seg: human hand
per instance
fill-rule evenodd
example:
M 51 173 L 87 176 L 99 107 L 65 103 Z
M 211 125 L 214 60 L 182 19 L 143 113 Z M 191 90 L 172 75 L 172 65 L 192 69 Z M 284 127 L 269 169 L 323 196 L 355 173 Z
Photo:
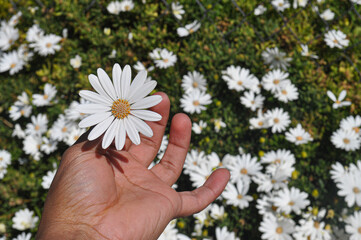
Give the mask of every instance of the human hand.
M 38 232 L 37 239 L 112 239 L 133 240 L 143 239 L 148 240 L 157 239 L 167 225 L 173 218 L 191 215 L 202 210 L 218 197 L 225 187 L 229 179 L 229 172 L 225 169 L 218 169 L 211 175 L 203 186 L 190 192 L 177 192 L 171 187 L 176 181 L 181 173 L 189 145 L 191 133 L 191 121 L 185 114 L 176 114 L 172 120 L 168 147 L 161 161 L 149 170 L 148 167 L 156 156 L 163 137 L 169 114 L 170 102 L 165 93 L 156 93 L 162 96 L 163 101 L 150 110 L 157 112 L 163 116 L 159 122 L 147 122 L 155 134 L 150 138 L 141 135 L 141 143 L 135 146 L 128 138 L 122 151 L 117 151 L 113 145 L 105 150 L 101 148 L 101 138 L 88 142 L 86 133 L 71 147 L 64 153 L 59 168 L 51 186 L 48 194 Z

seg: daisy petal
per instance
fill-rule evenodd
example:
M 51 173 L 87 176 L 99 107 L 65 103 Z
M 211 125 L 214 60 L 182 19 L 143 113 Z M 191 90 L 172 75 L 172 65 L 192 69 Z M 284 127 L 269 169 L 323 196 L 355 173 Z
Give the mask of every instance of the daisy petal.
M 156 87 L 157 83 L 157 82 L 153 80 L 153 81 L 148 82 L 144 84 L 141 88 L 134 92 L 133 93 L 129 98 L 130 105 L 131 104 L 135 102 L 140 99 L 144 98 L 147 95 Z
M 134 144 L 139 145 L 140 143 L 140 137 L 138 132 L 135 126 L 129 119 L 130 118 L 125 118 L 124 120 L 125 126 L 127 133 L 127 134 L 129 138 Z
M 140 71 L 136 76 L 132 82 L 132 84 L 131 84 L 129 92 L 132 93 L 136 92 L 138 88 L 140 88 L 144 83 L 147 77 L 147 71 L 143 70 L 144 71 Z M 133 95 L 131 95 L 127 97 L 129 97 L 129 98 Z
M 113 103 L 101 95 L 97 93 L 87 90 L 81 90 L 79 93 L 80 96 L 86 100 L 96 103 L 101 104 L 108 106 L 111 106 L 112 104 Z
M 153 132 L 151 128 L 150 128 L 148 124 L 147 124 L 142 120 L 138 118 L 131 115 L 128 116 L 129 120 L 133 122 L 137 130 L 141 133 L 147 137 L 151 137 L 153 136 Z
M 131 109 L 144 109 L 152 107 L 156 105 L 162 101 L 162 97 L 159 95 L 154 95 L 152 96 L 146 97 L 134 103 L 131 107 Z
M 121 77 L 121 91 L 122 99 L 127 99 L 128 95 L 129 95 L 129 91 L 131 78 L 131 70 L 129 65 L 126 65 L 123 70 Z
M 121 99 L 121 92 L 120 81 L 122 73 L 122 71 L 120 66 L 117 62 L 113 67 L 112 74 L 114 88 L 116 92 L 118 100 L 120 97 Z
M 99 81 L 98 77 L 93 74 L 90 74 L 88 77 L 89 81 L 92 86 L 97 92 L 98 93 L 102 96 L 106 98 L 107 100 L 112 101 L 113 101 L 110 96 L 109 96 L 101 85 Z
M 339 101 L 341 101 L 346 97 L 347 91 L 346 90 L 342 90 L 338 98 Z
M 331 91 L 327 91 L 327 94 L 330 99 L 335 102 L 337 101 L 336 97 Z
M 101 104 L 79 104 L 75 109 L 81 113 L 88 114 L 92 114 L 100 112 L 105 112 L 110 110 L 110 108 L 109 106 L 105 106 Z
M 123 119 L 119 119 L 119 123 L 118 128 L 116 131 L 115 140 L 115 145 L 117 150 L 121 150 L 124 146 L 126 138 L 126 133 L 124 124 L 124 120 Z
M 79 122 L 79 126 L 80 128 L 84 128 L 92 126 L 97 124 L 103 121 L 111 116 L 111 113 L 109 112 L 103 112 L 99 113 L 93 114 L 89 116 L 88 116 Z
M 104 89 L 110 96 L 113 100 L 115 100 L 117 99 L 115 90 L 113 85 L 109 77 L 105 71 L 103 69 L 99 68 L 98 67 L 97 72 L 98 78 L 101 84 Z
M 105 149 L 109 147 L 109 146 L 112 142 L 115 136 L 117 128 L 118 130 L 119 121 L 117 118 L 109 127 L 105 133 L 102 142 L 102 148 Z
M 96 126 L 92 129 L 88 136 L 88 140 L 92 141 L 100 136 L 108 129 L 112 122 L 113 122 L 114 118 L 112 115 L 111 117 L 109 117 L 103 121 L 101 122 Z
M 148 121 L 158 121 L 162 119 L 162 116 L 159 114 L 155 112 L 148 110 L 131 110 L 131 114 L 141 119 Z

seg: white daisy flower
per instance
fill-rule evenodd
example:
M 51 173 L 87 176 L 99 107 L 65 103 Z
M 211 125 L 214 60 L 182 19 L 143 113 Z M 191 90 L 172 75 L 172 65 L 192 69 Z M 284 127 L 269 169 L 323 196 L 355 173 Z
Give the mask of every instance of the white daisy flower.
M 268 120 L 269 118 L 269 123 L 272 128 L 272 131 L 273 133 L 280 132 L 284 131 L 289 125 L 291 122 L 288 112 L 286 112 L 281 108 L 274 108 L 276 109 L 268 110 L 265 114 L 265 116 Z
M 256 94 L 252 91 L 249 91 L 244 93 L 244 94 L 245 95 L 240 97 L 241 102 L 245 107 L 249 108 L 253 111 L 255 111 L 258 109 L 264 108 L 263 107 L 263 103 L 265 99 L 266 98 L 261 95 L 254 95 Z
M 12 227 L 17 230 L 22 231 L 26 230 L 27 229 L 33 229 L 36 225 L 40 217 L 34 216 L 34 212 L 29 210 L 30 209 L 26 208 L 18 211 L 17 211 L 12 219 L 13 224 Z
M 192 183 L 192 186 L 196 188 L 202 186 L 209 177 L 211 174 L 213 170 L 213 166 L 208 162 L 204 162 L 194 167 L 189 173 L 189 177 Z
M 228 87 L 230 90 L 234 89 L 239 92 L 244 90 L 247 89 L 251 90 L 259 94 L 260 90 L 258 87 L 259 83 L 259 80 L 254 75 L 250 73 L 250 70 L 245 68 L 241 68 L 240 66 L 236 66 L 230 65 L 226 70 L 222 71 L 222 79 L 227 82 Z
M 294 232 L 295 223 L 292 219 L 282 218 L 278 218 L 272 215 L 268 215 L 264 217 L 260 225 L 259 230 L 262 234 L 261 238 L 263 239 L 272 240 L 292 240 L 291 234 Z
M 142 71 L 147 71 L 149 72 L 154 70 L 154 66 L 151 66 L 147 68 L 145 66 L 142 62 L 138 61 L 137 62 L 134 66 L 133 64 L 133 68 L 139 72 Z
M 60 47 L 59 43 L 62 38 L 61 37 L 54 34 L 49 34 L 44 36 L 43 36 L 39 39 L 29 45 L 31 47 L 42 56 L 52 55 L 56 53 L 55 52 L 60 50 L 61 49 L 61 45 Z
M 196 20 L 191 23 L 184 26 L 186 27 L 181 27 L 177 28 L 177 32 L 180 37 L 184 37 L 189 35 L 195 32 L 200 28 L 201 24 Z
M 361 238 L 361 211 L 356 211 L 352 214 L 354 215 L 349 216 L 346 221 L 347 225 L 345 227 L 346 232 L 351 235 L 349 239 L 352 240 L 360 240 Z
M 21 124 L 15 124 L 14 129 L 12 135 L 14 138 L 15 136 L 21 139 L 25 138 L 26 136 L 25 132 L 22 129 L 20 125 Z
M 120 8 L 122 12 L 126 12 L 130 11 L 134 8 L 134 4 L 132 0 L 123 0 L 120 4 Z
M 154 62 L 156 66 L 162 69 L 163 68 L 167 68 L 173 66 L 177 61 L 177 56 L 172 53 L 174 52 L 168 51 L 168 50 L 164 48 L 165 49 L 156 48 L 150 53 L 149 54 L 150 57 Z
M 300 45 L 302 50 L 301 53 L 302 56 L 310 57 L 316 59 L 318 59 L 318 56 L 309 51 L 308 45 L 302 44 Z
M 83 129 L 75 126 L 71 128 L 70 129 L 65 136 L 63 140 L 68 146 L 70 146 L 74 144 L 80 137 L 82 134 L 86 132 L 85 129 Z
M 30 106 L 30 102 L 28 96 L 25 92 L 22 92 L 22 94 L 16 98 L 19 99 L 9 108 L 10 118 L 14 121 L 18 120 L 19 118 L 23 116 L 27 118 L 28 117 L 29 117 L 32 111 L 32 107 Z
M 157 240 L 178 240 L 177 236 L 178 232 L 178 229 L 176 227 L 176 220 L 172 220 L 166 227 L 162 233 L 158 238 Z
M 291 189 L 285 188 L 277 192 L 276 198 L 275 196 L 273 200 L 275 206 L 278 207 L 277 211 L 281 213 L 290 214 L 293 210 L 296 214 L 300 214 L 302 209 L 306 208 L 310 203 L 310 201 L 306 198 L 308 198 L 308 194 L 304 192 L 302 192 L 298 189 L 293 187 Z
M 216 220 L 223 220 L 226 216 L 225 209 L 223 205 L 219 205 L 215 203 L 210 205 L 210 214 L 211 218 L 212 218 Z
M 9 165 L 11 164 L 11 155 L 8 151 L 4 150 L 0 150 L 0 167 L 4 167 L 5 168 Z
M 28 45 L 24 44 L 22 44 L 18 49 L 18 54 L 21 59 L 26 62 L 29 62 L 32 58 L 34 56 L 33 52 L 30 51 Z
M 284 149 L 277 149 L 279 150 L 275 151 L 266 152 L 264 155 L 261 159 L 261 163 L 273 164 L 278 165 L 286 163 L 290 163 L 292 165 L 296 163 L 296 161 L 295 157 L 291 152 L 291 151 Z
M 240 240 L 240 238 L 236 237 L 234 232 L 229 232 L 226 226 L 222 227 L 224 228 L 216 227 L 215 233 L 216 235 L 216 239 L 219 240 Z
M 356 117 L 350 116 L 346 118 L 341 120 L 340 124 L 340 128 L 341 128 L 347 131 L 353 131 L 357 134 L 361 134 L 361 116 L 357 115 Z
M 22 13 L 20 10 L 19 12 L 12 16 L 8 22 L 9 25 L 14 27 L 15 26 L 16 26 L 19 22 L 20 17 L 21 19 Z
M 82 58 L 78 55 L 74 56 L 76 57 L 70 59 L 70 63 L 73 68 L 78 69 L 82 64 Z
M 196 113 L 198 114 L 202 112 L 200 111 L 206 110 L 206 105 L 208 105 L 212 103 L 211 96 L 203 91 L 198 90 L 200 89 L 195 89 L 194 91 L 184 94 L 180 100 L 181 106 L 185 112 L 192 113 L 190 114 Z
M 36 106 L 46 106 L 51 105 L 51 102 L 56 95 L 57 92 L 56 87 L 48 83 L 46 83 L 44 87 L 44 94 L 33 94 L 33 104 Z
M 273 92 L 271 93 L 276 93 L 280 88 L 280 84 L 283 83 L 291 83 L 291 82 L 288 78 L 289 74 L 279 69 L 276 69 L 269 71 L 267 74 L 262 77 L 262 84 L 263 88 L 267 90 Z
M 279 50 L 276 46 L 275 48 L 265 48 L 267 49 L 262 52 L 262 57 L 265 63 L 265 64 L 270 65 L 270 68 L 275 69 L 280 68 L 284 70 L 286 70 L 289 65 L 289 62 L 293 59 L 291 58 L 287 58 L 285 53 L 280 51 Z M 277 1 L 284 1 L 282 0 L 274 0 Z
M 336 109 L 340 107 L 352 105 L 350 101 L 343 101 L 345 98 L 347 94 L 347 92 L 346 90 L 342 90 L 340 94 L 336 99 L 336 97 L 331 91 L 327 91 L 327 94 L 330 99 L 334 102 L 332 106 L 335 110 Z
M 295 232 L 293 235 L 294 238 L 298 240 L 299 239 L 320 240 L 331 240 L 331 237 L 330 232 L 325 229 L 326 224 L 322 221 L 311 218 L 307 219 L 302 219 L 299 221 L 299 225 L 295 227 Z
M 258 175 L 262 169 L 261 165 L 258 161 L 257 157 L 253 157 L 249 154 L 243 154 L 240 156 L 236 156 L 235 160 L 236 160 L 233 164 L 228 166 L 229 171 L 230 169 L 231 175 L 231 180 L 233 183 L 238 181 L 238 179 L 241 179 L 247 182 L 249 182 L 250 181 L 252 176 Z
M 142 70 L 134 79 L 131 83 L 131 68 L 127 64 L 122 71 L 118 63 L 113 66 L 113 83 L 103 69 L 98 68 L 97 73 L 98 77 L 93 74 L 89 75 L 89 81 L 97 93 L 91 91 L 85 90 L 80 91 L 80 96 L 93 103 L 78 105 L 79 112 L 91 115 L 83 119 L 79 124 L 80 129 L 96 125 L 91 131 L 88 136 L 88 140 L 93 140 L 105 133 L 102 142 L 102 146 L 105 150 L 112 142 L 115 138 L 115 145 L 117 150 L 121 150 L 125 144 L 126 134 L 135 145 L 140 144 L 140 137 L 138 131 L 148 137 L 153 136 L 153 130 L 143 121 L 158 121 L 163 117 L 157 113 L 145 109 L 156 105 L 162 101 L 161 96 L 157 95 L 145 97 L 156 87 L 156 81 L 152 81 L 145 83 L 147 72 Z
M 340 49 L 341 49 L 348 46 L 349 42 L 346 35 L 341 31 L 339 30 L 331 30 L 324 34 L 324 40 L 329 47 L 332 48 L 336 47 Z
M 259 129 L 268 128 L 269 126 L 269 120 L 266 118 L 265 117 L 263 113 L 262 114 L 262 109 L 258 109 L 257 115 L 258 116 L 254 118 L 250 118 L 249 123 L 250 121 L 250 129 Z
M 233 183 L 228 183 L 225 189 L 221 195 L 226 201 L 227 205 L 232 205 L 240 208 L 241 209 L 246 208 L 249 206 L 249 202 L 253 200 L 253 198 L 252 197 L 247 195 L 249 188 L 249 182 L 247 182 L 241 179 L 239 179 L 236 183 L 236 187 Z
M 361 5 L 361 0 L 350 0 L 351 2 L 356 4 Z
M 196 89 L 198 89 L 202 91 L 206 91 L 207 88 L 206 87 L 207 81 L 202 74 L 196 71 L 192 71 L 194 72 L 188 72 L 186 76 L 185 74 L 182 79 L 182 83 L 181 85 L 183 89 L 186 93 L 190 92 Z
M 38 24 L 34 24 L 31 28 L 29 28 L 26 34 L 26 40 L 31 43 L 34 42 L 40 41 L 40 40 L 44 35 L 45 34 L 43 30 L 40 28 Z
M 331 141 L 335 146 L 337 148 L 343 149 L 347 151 L 354 151 L 360 148 L 361 142 L 361 136 L 353 131 L 348 131 L 343 129 L 339 129 L 333 133 L 331 137 Z
M 275 215 L 279 214 L 276 212 L 277 208 L 274 204 L 273 197 L 275 197 L 271 194 L 264 194 L 264 195 L 257 199 L 257 203 L 256 207 L 258 210 L 259 214 L 265 217 L 266 217 L 269 215 L 277 216 Z
M 72 121 L 67 121 L 67 120 L 63 114 L 60 114 L 57 119 L 53 124 L 49 132 L 50 132 L 50 138 L 54 140 L 61 141 L 63 141 L 69 132 L 75 125 L 76 124 Z
M 333 19 L 335 15 L 336 14 L 329 9 L 327 9 L 321 13 L 320 16 L 320 17 L 326 21 L 329 21 Z
M 107 5 L 107 9 L 109 13 L 116 15 L 117 15 L 122 11 L 121 4 L 119 1 L 113 1 L 111 2 Z
M 273 0 L 271 3 L 275 8 L 277 11 L 281 11 L 282 12 L 286 9 L 290 7 L 290 3 L 286 0 Z
M 261 15 L 268 10 L 266 9 L 268 8 L 266 8 L 261 4 L 257 6 L 254 10 L 254 15 L 259 16 L 257 15 Z
M 15 238 L 12 239 L 15 240 L 30 240 L 32 235 L 30 234 L 32 233 L 27 233 L 27 234 L 24 232 L 23 232 L 20 234 Z
M 0 31 L 0 49 L 4 51 L 8 50 L 14 43 L 19 37 L 19 30 L 7 24 L 1 24 Z
M 199 123 L 195 123 L 195 122 L 193 123 L 192 128 L 193 132 L 197 134 L 201 134 L 202 130 L 207 127 L 207 122 L 205 122 L 202 120 L 200 120 Z
M 75 121 L 83 119 L 86 115 L 84 113 L 80 113 L 77 109 L 77 106 L 80 104 L 84 104 L 91 103 L 86 100 L 82 98 L 80 98 L 80 102 L 76 101 L 71 102 L 71 103 L 68 109 L 64 109 L 66 110 L 64 111 L 66 119 L 70 121 Z
M 197 150 L 193 149 L 187 154 L 185 161 L 184 168 L 184 173 L 188 174 L 192 171 L 196 169 L 196 167 L 202 165 L 200 164 L 206 163 L 207 159 L 204 152 L 202 151 L 198 152 Z
M 54 178 L 57 171 L 56 169 L 52 171 L 48 171 L 46 175 L 42 177 L 42 182 L 41 184 L 44 189 L 49 189 Z
M 226 127 L 226 123 L 222 121 L 222 119 L 220 118 L 218 118 L 214 120 L 214 129 L 217 134 L 220 130 L 222 128 Z
M 302 124 L 298 124 L 296 128 L 293 128 L 289 129 L 289 131 L 285 133 L 286 139 L 287 140 L 296 144 L 296 145 L 305 144 L 313 140 L 310 134 L 303 129 L 301 125 Z
M 346 169 L 341 163 L 337 162 L 336 163 L 331 165 L 332 170 L 330 172 L 331 177 L 336 183 L 340 182 L 343 177 L 345 177 L 347 173 Z
M 48 137 L 42 137 L 42 144 L 40 148 L 41 151 L 49 155 L 51 153 L 55 151 L 56 149 L 57 151 L 57 145 L 58 141 L 51 139 L 46 138 Z
M 293 8 L 295 9 L 299 7 L 305 7 L 307 4 L 308 0 L 293 0 Z
M 337 186 L 339 190 L 337 194 L 340 196 L 345 197 L 345 200 L 349 208 L 355 205 L 360 206 L 361 206 L 361 181 L 359 181 L 360 177 L 361 177 L 361 173 L 357 174 L 358 173 L 350 173 L 346 174 L 341 178 L 339 183 L 337 183 Z
M 293 101 L 298 99 L 298 94 L 299 96 L 298 90 L 296 86 L 289 82 L 284 82 L 279 85 L 279 90 L 276 91 L 275 96 L 278 100 L 286 103 L 289 101 Z
M 32 135 L 28 135 L 23 141 L 23 149 L 25 153 L 30 155 L 35 159 L 33 160 L 39 161 L 42 156 L 42 152 L 41 154 L 40 149 L 42 142 L 42 138 L 39 136 Z
M 23 59 L 15 49 L 14 51 L 7 53 L 0 54 L 0 73 L 3 72 L 9 71 L 9 74 L 12 75 L 18 72 L 24 68 L 25 62 Z
M 185 12 L 183 8 L 183 5 L 179 4 L 179 2 L 172 2 L 171 5 L 172 12 L 175 18 L 179 19 L 178 20 L 182 19 L 182 16 Z
M 36 136 L 40 136 L 47 131 L 47 127 L 48 121 L 47 116 L 44 114 L 39 114 L 35 117 L 36 116 L 31 116 L 31 123 L 26 124 L 26 128 L 25 133 L 28 135 Z

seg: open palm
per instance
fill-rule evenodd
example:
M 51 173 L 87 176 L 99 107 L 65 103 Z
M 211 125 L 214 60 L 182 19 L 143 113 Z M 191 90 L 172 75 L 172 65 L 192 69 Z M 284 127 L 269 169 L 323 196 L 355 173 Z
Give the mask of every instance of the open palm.
M 78 142 L 64 153 L 60 166 L 49 191 L 37 237 L 39 239 L 147 239 L 157 239 L 169 222 L 176 217 L 190 215 L 203 209 L 221 194 L 229 178 L 228 170 L 222 169 L 215 171 L 203 186 L 191 192 L 177 192 L 171 188 L 180 175 L 189 146 L 191 131 L 191 122 L 185 114 L 176 114 L 172 121 L 169 140 L 169 144 L 162 160 L 152 168 L 148 168 L 158 152 L 168 119 L 170 102 L 165 93 L 159 93 L 164 101 L 151 109 L 163 116 L 161 121 L 148 123 L 155 134 L 150 138 L 141 135 L 141 144 L 135 146 L 128 138 L 122 151 L 118 151 L 112 146 L 105 150 L 101 149 L 101 138 L 90 142 L 86 140 L 86 134 L 81 137 Z

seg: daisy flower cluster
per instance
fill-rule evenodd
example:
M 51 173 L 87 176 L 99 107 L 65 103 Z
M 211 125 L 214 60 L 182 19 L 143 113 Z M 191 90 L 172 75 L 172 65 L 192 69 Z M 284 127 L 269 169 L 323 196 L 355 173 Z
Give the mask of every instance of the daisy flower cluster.
M 117 15 L 121 12 L 125 12 L 130 11 L 134 8 L 134 2 L 131 0 L 123 0 L 121 1 L 113 1 L 108 4 L 107 7 L 108 12 L 112 14 Z
M 7 72 L 12 75 L 22 70 L 33 58 L 34 54 L 30 49 L 42 56 L 52 55 L 61 49 L 60 42 L 62 37 L 52 34 L 47 34 L 36 24 L 29 28 L 24 39 L 19 37 L 22 35 L 16 27 L 20 20 L 23 13 L 19 12 L 12 16 L 9 21 L 1 21 L 0 32 L 0 50 L 5 51 L 0 53 L 0 73 Z
M 346 151 L 355 151 L 359 149 L 360 149 L 361 143 L 361 116 L 357 115 L 358 116 L 349 116 L 341 120 L 339 127 L 339 129 L 332 133 L 331 140 L 331 141 L 336 148 L 343 149 Z

